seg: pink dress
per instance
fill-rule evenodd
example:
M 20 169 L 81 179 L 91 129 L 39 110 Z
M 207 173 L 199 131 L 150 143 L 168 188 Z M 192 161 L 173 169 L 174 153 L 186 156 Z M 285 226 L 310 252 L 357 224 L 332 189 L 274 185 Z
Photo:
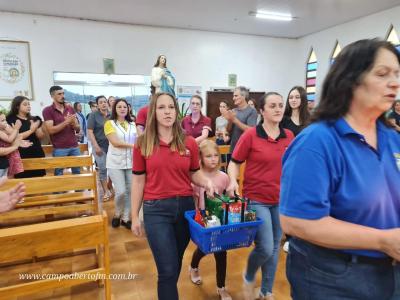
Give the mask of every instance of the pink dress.
M 23 166 L 22 160 L 19 153 L 18 149 L 7 155 L 7 157 L 9 162 L 8 175 L 9 176 L 13 176 L 24 171 Z M 1 140 L 0 141 L 0 147 L 8 147 L 11 145 Z

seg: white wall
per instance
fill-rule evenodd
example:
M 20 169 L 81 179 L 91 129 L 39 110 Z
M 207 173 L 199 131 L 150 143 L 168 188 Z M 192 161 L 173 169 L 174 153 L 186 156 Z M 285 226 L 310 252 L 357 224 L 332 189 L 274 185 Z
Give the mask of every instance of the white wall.
M 331 28 L 317 33 L 306 36 L 298 40 L 298 56 L 304 58 L 302 63 L 303 69 L 302 80 L 305 81 L 305 66 L 311 47 L 314 48 L 318 61 L 317 80 L 317 96 L 321 91 L 323 80 L 330 66 L 330 56 L 331 56 L 337 39 L 342 48 L 348 44 L 361 39 L 380 37 L 379 38 L 385 39 L 391 24 L 393 24 L 398 34 L 400 34 L 400 6 L 343 24 Z
M 53 83 L 53 71 L 103 73 L 102 58 L 115 58 L 116 74 L 149 74 L 158 54 L 166 54 L 168 59 L 168 66 L 176 76 L 178 85 L 200 85 L 205 93 L 211 87 L 227 86 L 227 74 L 234 73 L 238 75 L 238 84 L 248 86 L 254 91 L 264 91 L 275 90 L 285 95 L 292 85 L 303 84 L 302 59 L 293 58 L 298 41 L 294 40 L 230 34 L 139 26 L 134 26 L 51 17 L 5 13 L 0 13 L 0 38 L 6 38 L 29 41 L 30 43 L 34 91 L 33 114 L 40 114 L 43 107 L 52 102 L 47 91 Z M 1 103 L 4 107 L 7 103 Z
M 317 95 L 320 91 L 323 79 L 329 67 L 329 60 L 337 38 L 342 47 L 356 40 L 364 38 L 380 37 L 384 38 L 391 23 L 400 34 L 400 6 L 350 22 L 295 40 L 197 31 L 126 25 L 20 14 L 0 13 L 0 39 L 5 38 L 30 41 L 34 91 L 33 114 L 41 114 L 42 107 L 52 102 L 47 91 L 53 83 L 53 71 L 103 73 L 102 58 L 115 58 L 116 72 L 120 74 L 149 74 L 158 54 L 166 54 L 168 58 L 168 66 L 176 76 L 178 85 L 201 85 L 204 92 L 215 86 L 227 86 L 227 74 L 235 72 L 238 76 L 238 84 L 248 86 L 254 91 L 266 91 L 275 90 L 286 96 L 287 91 L 294 85 L 305 83 L 305 63 L 311 47 L 314 47 L 318 60 Z M 0 105 L 8 107 L 8 103 L 1 101 Z

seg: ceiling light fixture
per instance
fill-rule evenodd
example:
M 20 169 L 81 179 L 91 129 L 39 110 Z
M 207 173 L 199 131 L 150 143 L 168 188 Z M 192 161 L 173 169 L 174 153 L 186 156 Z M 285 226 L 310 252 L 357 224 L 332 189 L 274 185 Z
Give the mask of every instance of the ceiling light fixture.
M 282 21 L 292 21 L 293 19 L 292 15 L 291 14 L 279 13 L 267 11 L 257 10 L 257 12 L 249 12 L 249 15 L 254 16 L 257 18 L 267 19 L 271 20 Z

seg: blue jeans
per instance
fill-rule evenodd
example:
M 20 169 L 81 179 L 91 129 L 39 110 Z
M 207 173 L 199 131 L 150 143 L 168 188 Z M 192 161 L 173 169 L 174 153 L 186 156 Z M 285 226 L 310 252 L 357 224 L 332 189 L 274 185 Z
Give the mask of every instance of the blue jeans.
M 270 205 L 251 200 L 249 208 L 256 211 L 256 216 L 263 221 L 258 230 L 255 239 L 255 246 L 248 258 L 246 273 L 245 278 L 249 283 L 254 281 L 257 270 L 261 267 L 262 274 L 261 287 L 261 291 L 265 296 L 267 292 L 272 293 L 272 289 L 275 277 L 277 266 L 282 232 L 279 219 L 279 205 Z
M 131 220 L 131 189 L 132 169 L 107 169 L 110 177 L 114 185 L 115 189 L 115 210 L 114 217 L 121 217 L 122 220 L 126 222 Z
M 8 173 L 8 168 L 4 169 L 0 169 L 0 177 L 5 177 L 3 176 L 7 177 Z
M 296 238 L 291 238 L 286 268 L 287 276 L 291 286 L 291 295 L 294 300 L 351 300 L 391 300 L 400 299 L 400 265 L 393 266 L 390 261 L 370 263 L 363 262 L 356 256 L 350 256 L 350 260 L 336 254 L 340 251 L 319 247 L 312 244 Z
M 54 157 L 69 156 L 77 156 L 81 155 L 79 148 L 80 147 L 77 147 L 73 148 L 54 148 L 53 151 L 53 155 Z M 55 177 L 56 176 L 63 175 L 63 168 L 56 168 L 54 172 Z M 71 170 L 72 170 L 72 174 L 80 174 L 80 167 L 72 167 Z
M 183 256 L 190 239 L 189 225 L 184 216 L 184 212 L 190 210 L 194 210 L 194 204 L 192 196 L 182 197 L 177 196 L 172 198 L 148 201 L 143 201 L 144 225 L 148 241 L 157 267 L 158 275 L 158 300 L 179 300 L 177 284 L 181 269 Z
M 107 181 L 107 173 L 106 162 L 107 152 L 106 152 L 103 150 L 102 149 L 103 152 L 101 156 L 97 155 L 95 151 L 92 152 L 96 162 L 98 170 L 99 178 L 100 181 Z

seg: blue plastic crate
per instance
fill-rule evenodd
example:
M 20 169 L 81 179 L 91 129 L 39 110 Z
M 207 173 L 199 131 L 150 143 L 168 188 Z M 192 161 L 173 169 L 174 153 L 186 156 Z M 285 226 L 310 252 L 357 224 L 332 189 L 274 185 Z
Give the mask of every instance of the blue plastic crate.
M 244 247 L 249 247 L 253 242 L 259 226 L 262 222 L 258 217 L 256 221 L 245 222 L 234 224 L 224 225 L 216 227 L 206 228 L 194 221 L 195 211 L 185 211 L 185 217 L 189 223 L 191 238 L 196 245 L 200 248 L 200 250 L 206 254 Z

